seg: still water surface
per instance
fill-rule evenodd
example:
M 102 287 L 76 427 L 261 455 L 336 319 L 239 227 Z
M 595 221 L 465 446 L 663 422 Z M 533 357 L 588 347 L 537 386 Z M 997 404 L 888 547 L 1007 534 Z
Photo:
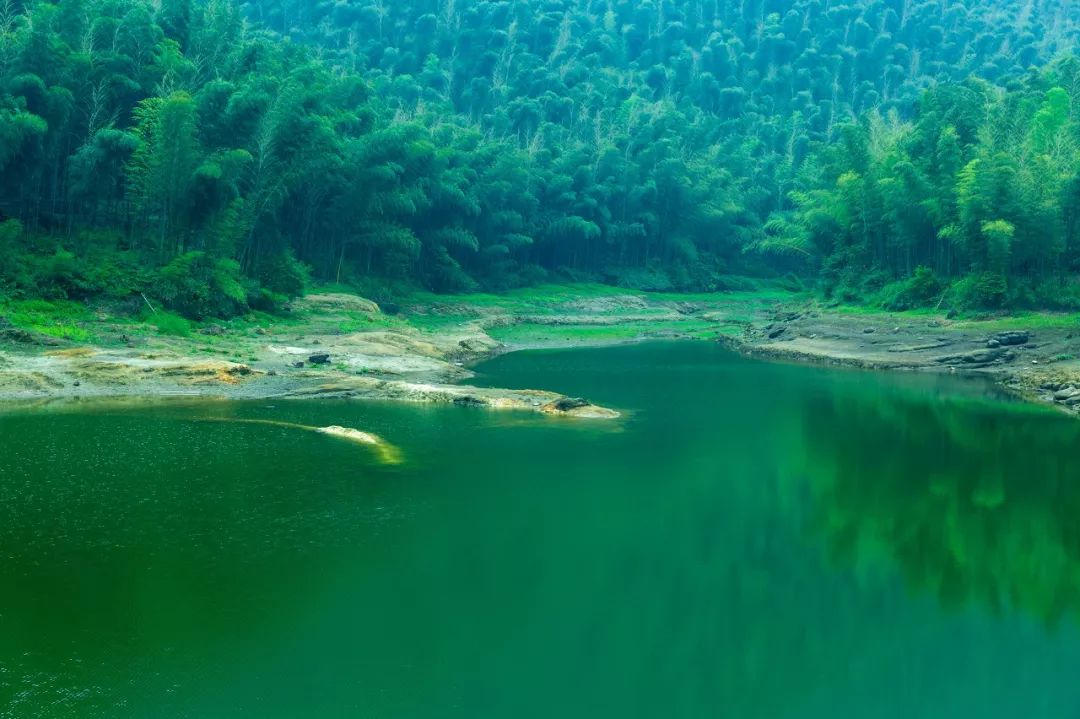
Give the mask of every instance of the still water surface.
M 486 364 L 481 380 L 491 385 L 551 388 L 628 411 L 620 422 L 579 422 L 466 408 L 329 402 L 171 403 L 148 408 L 0 412 L 0 717 L 376 718 L 777 718 L 1080 718 L 1080 472 L 1080 422 L 994 397 L 986 385 L 941 377 L 869 374 L 746 361 L 707 344 L 647 344 L 622 348 L 513 354 Z M 203 420 L 235 418 L 350 426 L 379 433 L 403 449 L 405 464 L 385 466 L 363 447 L 290 427 Z

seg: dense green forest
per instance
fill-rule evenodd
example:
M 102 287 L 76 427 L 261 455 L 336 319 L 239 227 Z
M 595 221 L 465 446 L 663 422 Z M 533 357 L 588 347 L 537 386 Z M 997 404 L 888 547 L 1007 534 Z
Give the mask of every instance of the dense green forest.
M 191 317 L 226 316 L 252 307 L 274 309 L 309 280 L 346 282 L 375 295 L 406 283 L 441 291 L 506 288 L 555 278 L 594 279 L 636 288 L 712 290 L 738 286 L 737 275 L 796 275 L 833 297 L 901 308 L 947 302 L 951 308 L 1080 304 L 1069 279 L 1078 267 L 1080 125 L 1073 118 L 1080 78 L 1072 53 L 1080 27 L 1080 8 L 1053 0 L 875 0 L 548 0 L 544 2 L 312 0 L 58 0 L 0 0 L 0 296 L 80 299 L 148 295 Z

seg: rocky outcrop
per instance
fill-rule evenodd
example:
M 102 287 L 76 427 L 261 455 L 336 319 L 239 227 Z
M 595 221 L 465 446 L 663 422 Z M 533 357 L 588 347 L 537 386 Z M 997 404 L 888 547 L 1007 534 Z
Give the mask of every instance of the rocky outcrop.
M 15 327 L 7 327 L 5 328 L 0 328 L 0 342 L 45 347 L 50 347 L 60 346 L 63 342 L 50 336 Z
M 614 419 L 621 415 L 616 411 L 593 405 L 585 400 L 537 390 L 512 390 L 453 385 L 419 383 L 366 377 L 353 377 L 321 385 L 291 390 L 280 396 L 291 398 L 386 399 L 421 403 L 452 404 L 460 406 L 504 410 L 528 410 L 546 414 L 595 419 Z
M 997 333 L 991 336 L 987 341 L 988 346 L 992 348 L 1024 345 L 1028 343 L 1031 336 L 1029 332 L 1025 331 L 1009 331 Z
M 1012 361 L 1015 357 L 1014 353 L 1001 346 L 941 357 L 936 360 L 939 364 L 975 367 L 983 367 L 998 364 L 1002 364 Z
M 379 306 L 375 302 L 356 295 L 341 293 L 319 293 L 307 295 L 301 299 L 294 302 L 294 310 L 301 311 L 310 311 L 323 314 L 332 313 L 357 313 L 376 314 L 380 312 Z
M 613 419 L 621 416 L 616 411 L 594 405 L 582 399 L 563 398 L 542 406 L 539 411 L 546 414 L 570 416 L 581 419 Z

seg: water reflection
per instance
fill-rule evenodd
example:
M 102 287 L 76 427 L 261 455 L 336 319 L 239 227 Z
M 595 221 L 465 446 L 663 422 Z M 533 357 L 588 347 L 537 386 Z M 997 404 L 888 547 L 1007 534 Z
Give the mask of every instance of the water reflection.
M 1080 610 L 1080 484 L 1073 453 L 1080 439 L 1080 425 L 1073 420 L 1019 405 L 1009 408 L 972 398 L 938 398 L 936 402 L 896 389 L 873 392 L 845 391 L 808 397 L 803 409 L 801 457 L 788 470 L 808 477 L 815 500 L 814 528 L 826 538 L 832 558 L 854 567 L 885 559 L 896 563 L 911 589 L 932 594 L 947 608 L 979 603 L 999 613 L 1012 609 L 1029 612 L 1054 628 L 1068 615 L 1076 618 Z

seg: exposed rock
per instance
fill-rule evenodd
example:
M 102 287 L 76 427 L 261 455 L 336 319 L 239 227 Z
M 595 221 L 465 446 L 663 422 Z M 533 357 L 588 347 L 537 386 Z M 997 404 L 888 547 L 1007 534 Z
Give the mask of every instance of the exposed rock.
M 567 412 L 584 407 L 590 406 L 591 403 L 581 398 L 574 398 L 564 397 L 549 404 L 555 410 L 561 412 Z
M 992 338 L 987 341 L 987 347 L 992 348 L 997 348 L 1001 346 L 1001 342 L 995 338 Z
M 863 333 L 866 334 L 871 334 L 876 332 L 876 329 L 872 327 L 868 327 L 863 329 Z
M 209 336 L 221 336 L 226 334 L 226 329 L 219 325 L 213 324 L 200 329 L 200 333 Z
M 1008 331 L 994 334 L 989 340 L 995 340 L 1002 346 L 1016 346 L 1026 344 L 1030 338 L 1030 333 L 1025 331 Z
M 936 360 L 938 363 L 954 365 L 961 364 L 975 366 L 982 366 L 1010 361 L 1015 356 L 1004 348 L 999 347 L 973 351 L 960 354 L 941 357 Z
M 888 352 L 904 353 L 907 352 L 921 352 L 931 350 L 941 349 L 955 343 L 951 340 L 947 340 L 942 338 L 932 343 L 913 345 L 899 345 L 887 348 Z
M 1054 393 L 1053 398 L 1056 401 L 1062 402 L 1071 399 L 1080 395 L 1080 390 L 1070 385 L 1069 387 L 1059 390 Z
M 15 328 L 0 329 L 0 340 L 24 344 L 35 344 L 35 338 L 33 334 L 26 330 Z
M 561 398 L 540 407 L 540 411 L 546 414 L 556 414 L 585 419 L 611 419 L 619 417 L 619 413 L 609 409 L 593 405 L 587 401 L 579 398 Z
M 299 361 L 291 364 L 291 367 L 298 369 L 302 369 L 305 367 L 305 363 L 303 361 Z
M 485 407 L 489 404 L 482 399 L 471 395 L 467 395 L 458 397 L 453 400 L 453 404 L 458 406 L 477 407 Z
M 602 419 L 606 420 L 618 418 L 620 415 L 616 411 L 593 405 L 588 405 L 562 414 L 579 419 Z
M 336 311 L 361 312 L 374 314 L 379 312 L 379 306 L 375 303 L 364 298 L 353 295 L 340 293 L 309 294 L 294 304 L 300 309 L 307 309 L 323 313 Z
M 59 346 L 61 341 L 53 337 L 32 332 L 21 328 L 9 327 L 10 328 L 0 329 L 0 341 L 4 341 L 22 344 L 42 346 Z
M 769 332 L 768 337 L 770 339 L 775 339 L 781 336 L 786 331 L 786 327 L 780 327 L 773 329 Z
M 317 365 L 325 365 L 330 363 L 330 355 L 325 353 L 319 354 L 313 354 L 308 357 L 308 362 Z
M 676 312 L 682 315 L 692 315 L 702 312 L 702 306 L 688 302 L 680 302 L 675 305 Z

